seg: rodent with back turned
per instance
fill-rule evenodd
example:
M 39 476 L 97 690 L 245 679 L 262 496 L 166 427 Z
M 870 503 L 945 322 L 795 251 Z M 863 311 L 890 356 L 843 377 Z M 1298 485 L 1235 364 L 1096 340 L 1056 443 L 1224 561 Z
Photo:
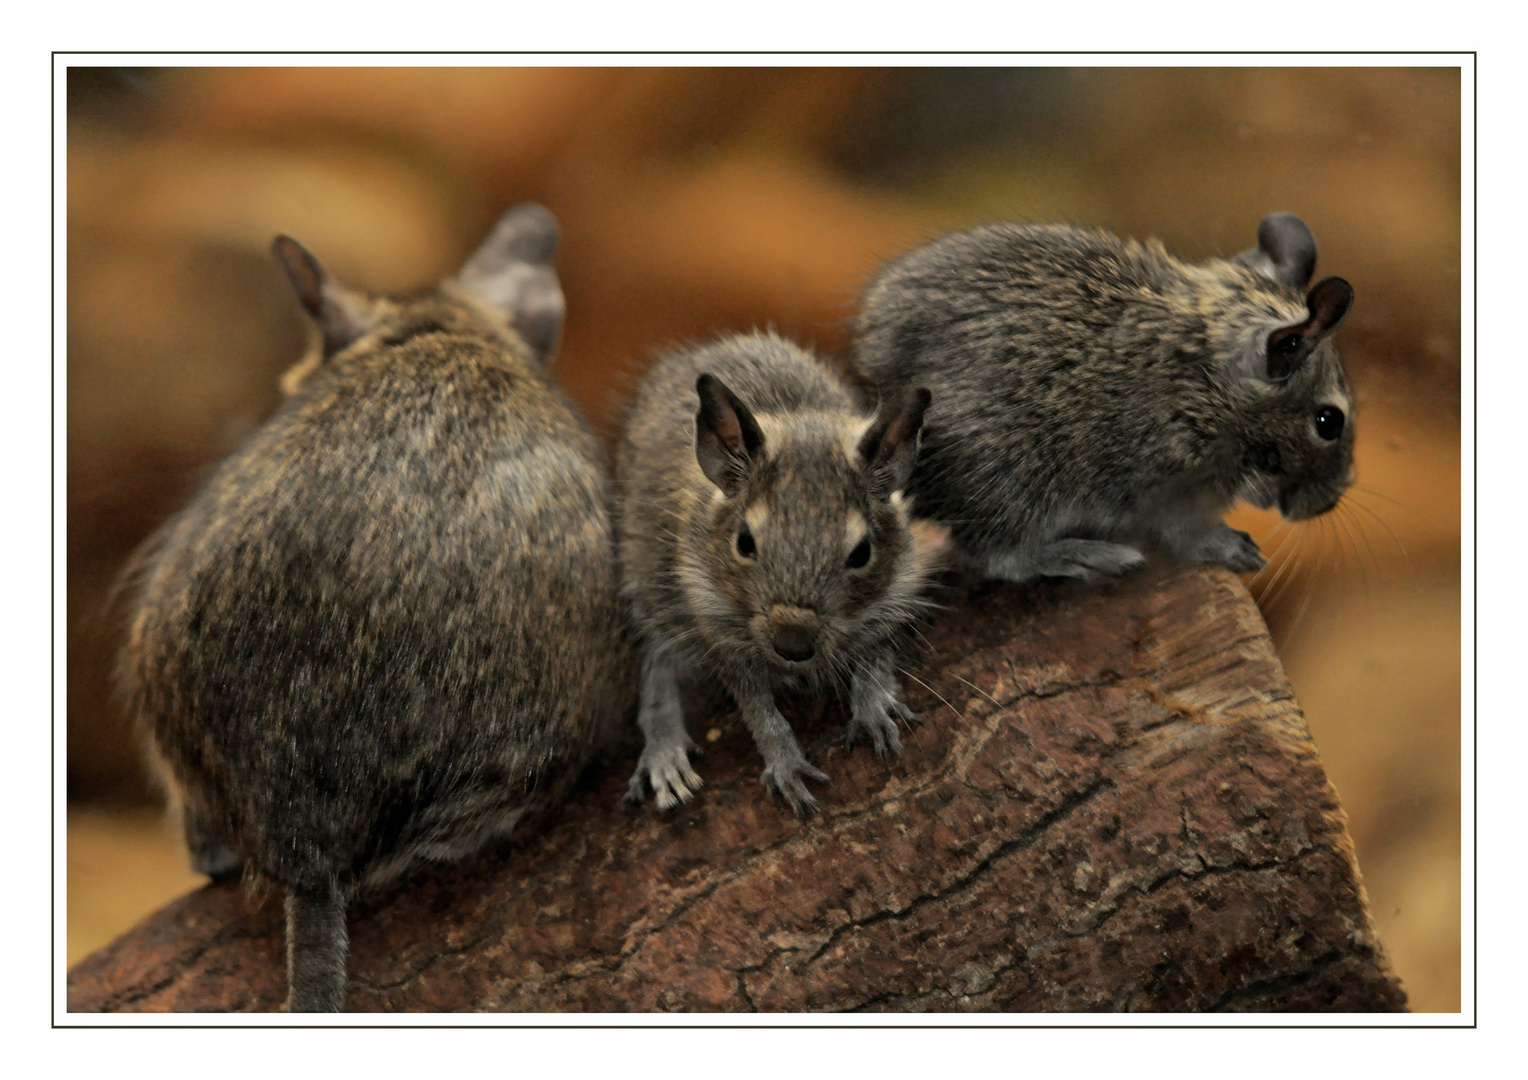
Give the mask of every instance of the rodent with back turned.
M 558 798 L 595 753 L 620 733 L 635 701 L 635 667 L 617 591 L 605 467 L 595 438 L 545 371 L 562 329 L 563 300 L 553 264 L 559 229 L 544 208 L 524 203 L 510 210 L 456 275 L 437 287 L 400 298 L 373 297 L 338 285 L 297 242 L 278 236 L 273 249 L 323 340 L 282 379 L 286 398 L 278 413 L 217 468 L 197 497 L 141 549 L 132 572 L 135 590 L 119 677 L 152 753 L 182 806 L 194 867 L 215 877 L 236 872 L 286 889 L 289 1011 L 338 1011 L 346 994 L 348 900 L 424 862 L 462 857 Z
M 778 688 L 822 690 L 848 682 L 851 708 L 848 739 L 867 736 L 883 759 L 901 750 L 898 724 L 914 718 L 900 699 L 893 657 L 926 605 L 925 587 L 940 565 L 949 537 L 943 528 L 912 519 L 903 491 L 913 470 L 928 392 L 917 388 L 886 400 L 875 416 L 861 414 L 839 378 L 807 352 L 771 334 L 735 335 L 663 356 L 643 378 L 625 424 L 617 458 L 617 526 L 623 590 L 631 603 L 641 656 L 640 724 L 646 743 L 627 798 L 640 803 L 649 784 L 662 810 L 689 799 L 701 782 L 687 759 L 694 745 L 685 729 L 676 682 L 679 667 L 698 667 L 717 676 L 732 695 L 766 763 L 761 780 L 802 815 L 818 808 L 803 780 L 828 778 L 808 762 L 773 696 Z
M 1177 557 L 1253 572 L 1266 563 L 1250 536 L 1227 526 L 1221 518 L 1238 498 L 1298 521 L 1331 510 L 1353 479 L 1353 399 L 1332 334 L 1350 309 L 1354 291 L 1344 279 L 1329 276 L 1305 293 L 1317 260 L 1314 237 L 1298 216 L 1280 212 L 1261 221 L 1257 247 L 1232 258 L 1185 264 L 1156 242 L 1122 242 L 1110 233 L 1064 225 L 997 224 L 945 236 L 890 263 L 870 286 L 857 319 L 854 366 L 859 375 L 888 394 L 916 384 L 933 390 L 920 464 L 910 489 L 922 512 L 952 528 L 963 566 L 981 576 L 1021 581 L 1044 576 L 1087 578 L 1123 572 L 1143 561 L 1142 546 L 1154 543 Z

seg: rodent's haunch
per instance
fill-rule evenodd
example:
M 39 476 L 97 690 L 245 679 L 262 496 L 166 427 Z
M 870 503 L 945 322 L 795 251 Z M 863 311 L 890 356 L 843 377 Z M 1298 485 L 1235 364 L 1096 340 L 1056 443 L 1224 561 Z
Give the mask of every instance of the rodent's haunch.
M 323 341 L 282 380 L 287 397 L 277 415 L 218 467 L 202 491 L 138 554 L 129 635 L 119 664 L 123 688 L 182 808 L 196 867 L 214 876 L 239 871 L 287 890 L 289 1010 L 342 1009 L 346 979 L 346 907 L 358 890 L 395 878 L 420 862 L 461 857 L 559 797 L 597 750 L 619 734 L 635 700 L 635 668 L 617 592 L 606 474 L 596 439 L 545 372 L 561 327 L 563 302 L 552 261 L 559 230 L 545 209 L 525 203 L 508 212 L 455 278 L 403 299 L 371 297 L 338 285 L 295 241 L 279 237 L 274 248 Z
M 1274 213 L 1260 224 L 1257 247 L 1237 257 L 1187 265 L 1157 243 L 1122 242 L 1110 233 L 1062 225 L 997 225 L 944 236 L 886 266 L 867 292 L 856 326 L 855 370 L 887 395 L 922 385 L 933 391 L 918 469 L 909 490 L 923 513 L 950 526 L 965 566 L 981 575 L 1019 581 L 1042 576 L 1092 577 L 1122 572 L 1142 561 L 1141 545 L 1154 544 L 1179 557 L 1252 572 L 1265 564 L 1252 539 L 1221 520 L 1237 497 L 1301 520 L 1335 507 L 1353 477 L 1353 399 L 1331 334 L 1349 311 L 1354 291 L 1342 278 L 1328 277 L 1304 293 L 1315 266 L 1315 239 L 1298 216 Z
M 640 722 L 646 744 L 627 797 L 639 803 L 650 783 L 662 810 L 689 799 L 701 782 L 687 758 L 694 745 L 685 729 L 676 684 L 677 667 L 694 665 L 718 677 L 735 699 L 766 764 L 761 780 L 803 815 L 818 806 L 803 780 L 828 778 L 809 763 L 773 698 L 779 688 L 822 690 L 848 683 L 852 713 L 847 737 L 867 736 L 883 758 L 901 750 L 897 723 L 913 719 L 900 699 L 893 658 L 926 603 L 924 590 L 948 543 L 945 529 L 912 519 L 904 491 L 918 454 L 918 434 L 929 394 L 918 388 L 887 399 L 876 416 L 861 415 L 841 381 L 812 355 L 773 335 L 751 334 L 671 352 L 644 376 L 624 428 L 617 463 L 617 520 L 623 591 L 631 603 L 642 655 Z

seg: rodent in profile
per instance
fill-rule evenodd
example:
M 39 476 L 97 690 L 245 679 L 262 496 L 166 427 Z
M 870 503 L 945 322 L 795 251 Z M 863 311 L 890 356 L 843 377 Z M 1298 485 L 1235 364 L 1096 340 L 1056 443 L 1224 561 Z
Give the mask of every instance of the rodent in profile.
M 273 246 L 303 305 L 322 330 L 322 343 L 282 380 L 287 396 L 278 413 L 219 467 L 187 508 L 165 525 L 138 555 L 136 594 L 119 673 L 141 727 L 182 804 L 195 867 L 214 876 L 236 871 L 286 888 L 290 1011 L 339 1010 L 346 994 L 347 901 L 422 862 L 461 857 L 559 797 L 604 741 L 619 734 L 635 698 L 634 663 L 617 591 L 607 478 L 595 438 L 545 372 L 562 327 L 563 299 L 552 262 L 559 229 L 544 208 L 524 203 L 508 212 L 457 275 L 435 288 L 402 298 L 371 297 L 340 286 L 294 241 L 280 236 Z
M 850 689 L 849 741 L 867 735 L 883 758 L 901 750 L 897 723 L 913 717 L 901 701 L 892 659 L 926 603 L 925 589 L 947 546 L 946 530 L 911 518 L 904 490 L 918 454 L 918 431 L 930 396 L 921 388 L 887 399 L 874 417 L 861 414 L 839 378 L 807 352 L 771 334 L 752 334 L 679 350 L 659 360 L 643 379 L 624 428 L 617 460 L 617 522 L 623 591 L 631 603 L 642 656 L 640 723 L 647 744 L 628 788 L 628 800 L 640 802 L 649 783 L 662 810 L 689 799 L 701 782 L 687 760 L 694 745 L 684 727 L 676 682 L 678 667 L 696 665 L 716 675 L 733 696 L 766 763 L 761 780 L 802 815 L 818 808 L 803 779 L 828 779 L 809 763 L 773 698 L 777 688 L 825 689 L 848 681 Z
M 1221 518 L 1238 497 L 1298 521 L 1330 510 L 1352 481 L 1353 401 L 1331 334 L 1349 311 L 1354 291 L 1343 279 L 1329 276 L 1304 293 L 1315 266 L 1315 239 L 1299 217 L 1281 212 L 1261 221 L 1257 247 L 1236 257 L 1186 265 L 1155 241 L 1123 243 L 1110 233 L 1061 225 L 996 225 L 948 235 L 892 262 L 870 286 L 857 321 L 856 371 L 889 395 L 916 384 L 933 390 L 920 464 L 910 489 L 923 513 L 950 526 L 965 566 L 983 576 L 1019 581 L 1042 576 L 1088 577 L 1122 572 L 1143 560 L 1139 545 L 1153 542 L 1178 557 L 1252 572 L 1266 563 L 1248 534 L 1227 527 Z

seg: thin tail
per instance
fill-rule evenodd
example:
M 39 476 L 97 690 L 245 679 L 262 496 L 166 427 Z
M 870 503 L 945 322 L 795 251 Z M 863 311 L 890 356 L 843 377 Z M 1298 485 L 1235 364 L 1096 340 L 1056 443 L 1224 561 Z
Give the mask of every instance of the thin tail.
M 336 886 L 314 890 L 290 889 L 286 898 L 288 998 L 288 1012 L 338 1012 L 344 1009 L 347 975 L 348 940 L 345 899 Z

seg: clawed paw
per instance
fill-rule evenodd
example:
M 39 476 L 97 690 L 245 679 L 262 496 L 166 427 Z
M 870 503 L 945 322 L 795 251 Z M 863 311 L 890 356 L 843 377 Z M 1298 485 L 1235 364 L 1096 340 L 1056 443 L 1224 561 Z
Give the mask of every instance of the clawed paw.
M 831 784 L 831 778 L 802 758 L 774 763 L 766 766 L 759 779 L 767 788 L 784 799 L 798 816 L 805 817 L 820 810 L 819 803 L 806 787 L 803 778 Z
M 689 755 L 701 751 L 691 742 L 660 746 L 649 745 L 643 751 L 636 769 L 629 781 L 625 802 L 639 806 L 645 799 L 646 786 L 650 785 L 654 793 L 658 809 L 663 812 L 688 801 L 703 784 L 703 780 L 690 765 Z
M 894 695 L 878 694 L 874 701 L 861 704 L 853 713 L 846 729 L 846 745 L 852 747 L 862 737 L 869 738 L 879 758 L 886 760 L 901 753 L 900 724 L 912 725 L 917 722 L 917 715 Z
M 1235 571 L 1245 573 L 1260 571 L 1267 565 L 1267 561 L 1260 551 L 1257 545 L 1246 532 L 1237 531 L 1238 543 L 1236 550 L 1226 559 L 1226 566 Z
M 1201 547 L 1201 561 L 1218 563 L 1238 573 L 1249 573 L 1259 571 L 1267 565 L 1267 561 L 1249 534 L 1244 531 L 1232 529 L 1228 526 L 1220 526 Z

